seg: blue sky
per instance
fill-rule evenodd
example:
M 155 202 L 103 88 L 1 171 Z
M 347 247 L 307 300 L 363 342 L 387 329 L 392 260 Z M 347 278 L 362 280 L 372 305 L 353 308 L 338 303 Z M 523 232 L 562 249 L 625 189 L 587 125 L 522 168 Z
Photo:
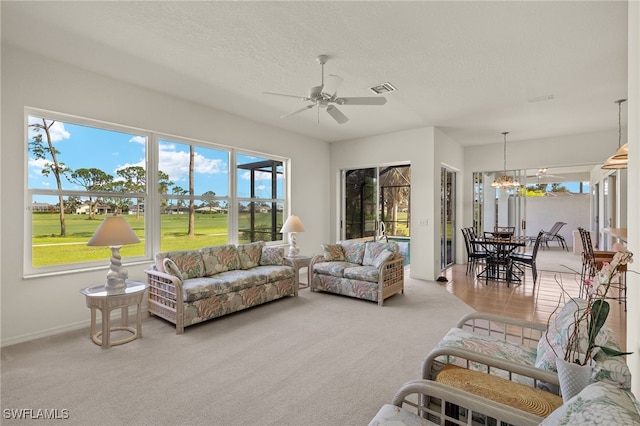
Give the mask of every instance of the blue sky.
M 57 122 L 51 128 L 50 134 L 55 148 L 60 152 L 58 160 L 73 170 L 80 168 L 97 168 L 117 178 L 116 170 L 131 166 L 145 167 L 145 137 L 129 133 L 123 133 L 67 123 Z M 208 191 L 213 191 L 219 196 L 227 196 L 229 183 L 228 152 L 195 146 L 195 170 L 194 177 L 196 194 L 202 194 Z M 189 152 L 189 145 L 162 139 L 159 144 L 159 156 L 160 170 L 168 174 L 175 186 L 188 190 Z M 29 151 L 28 186 L 33 189 L 56 189 L 56 184 L 53 176 L 46 177 L 42 175 L 43 165 L 48 160 L 36 160 Z M 249 197 L 249 173 L 241 169 L 238 173 L 238 189 L 240 197 Z M 258 176 L 257 194 L 262 198 L 271 198 L 270 176 Z M 63 178 L 63 189 L 83 189 Z M 238 163 L 253 162 L 256 158 L 239 154 Z M 282 197 L 282 179 L 279 179 L 278 192 Z M 36 122 L 42 123 L 41 119 L 30 117 L 30 124 Z M 36 133 L 30 128 L 29 137 L 30 142 Z

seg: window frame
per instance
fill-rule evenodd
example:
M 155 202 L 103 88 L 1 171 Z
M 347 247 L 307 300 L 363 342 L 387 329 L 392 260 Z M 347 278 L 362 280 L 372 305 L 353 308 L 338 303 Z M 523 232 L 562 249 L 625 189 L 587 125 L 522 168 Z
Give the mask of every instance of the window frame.
M 276 155 L 238 148 L 213 142 L 184 137 L 72 115 L 31 107 L 24 107 L 24 134 L 24 188 L 25 194 L 23 277 L 27 278 L 83 272 L 108 268 L 108 249 L 104 260 L 63 264 L 39 267 L 34 267 L 32 255 L 33 243 L 32 215 L 33 211 L 31 207 L 34 196 L 86 196 L 99 193 L 87 191 L 29 188 L 29 158 L 31 154 L 29 147 L 29 115 L 71 124 L 118 132 L 135 134 L 147 138 L 145 153 L 146 189 L 144 193 L 117 193 L 118 196 L 143 199 L 144 207 L 144 255 L 124 258 L 122 264 L 129 265 L 148 263 L 160 251 L 161 229 L 161 209 L 160 202 L 162 198 L 181 199 L 189 200 L 191 195 L 158 194 L 158 180 L 151 177 L 158 175 L 159 162 L 160 141 L 167 141 L 209 149 L 224 151 L 228 153 L 228 193 L 226 197 L 216 195 L 215 200 L 227 202 L 227 219 L 228 229 L 227 244 L 238 244 L 239 238 L 238 222 L 239 218 L 239 199 L 237 192 L 236 160 L 238 155 L 257 156 L 282 163 L 282 199 L 260 199 L 261 202 L 277 201 L 283 205 L 283 219 L 290 210 L 290 184 L 289 173 L 291 159 Z M 266 245 L 281 245 L 288 244 L 288 236 L 283 234 L 283 240 L 266 241 Z M 202 195 L 193 195 L 194 200 L 202 200 Z

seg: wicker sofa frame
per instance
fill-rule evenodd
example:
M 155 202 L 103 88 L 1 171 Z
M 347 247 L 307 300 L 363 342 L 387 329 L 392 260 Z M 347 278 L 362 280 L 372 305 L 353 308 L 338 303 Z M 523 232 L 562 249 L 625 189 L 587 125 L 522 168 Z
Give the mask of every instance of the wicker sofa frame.
M 266 291 L 269 284 L 258 284 L 248 289 L 240 290 L 233 292 L 241 296 L 243 292 L 251 292 L 250 303 L 237 304 L 222 311 L 210 311 L 207 315 L 189 319 L 185 314 L 185 310 L 190 302 L 184 300 L 182 281 L 174 276 L 151 268 L 146 270 L 148 286 L 148 295 L 147 308 L 149 315 L 155 315 L 176 325 L 176 334 L 183 334 L 185 327 L 265 303 L 287 296 L 298 296 L 299 281 L 298 274 L 294 274 L 295 278 L 293 285 L 282 286 L 287 291 L 275 293 Z M 219 294 L 209 298 L 211 305 L 222 305 L 215 300 L 221 300 L 228 298 L 229 294 Z M 294 268 L 292 261 L 285 257 L 282 264 Z
M 320 275 L 314 271 L 314 265 L 321 263 L 326 262 L 324 255 L 314 255 L 311 260 L 308 269 L 308 281 L 310 285 L 310 292 L 319 291 L 330 292 L 373 301 L 377 302 L 380 307 L 383 306 L 384 300 L 398 293 L 404 293 L 404 258 L 401 256 L 395 257 L 381 264 L 378 268 L 377 275 L 378 279 L 377 284 L 377 290 L 374 298 L 369 295 L 350 292 L 348 285 L 343 285 L 333 289 L 323 288 L 319 285 Z M 346 283 L 347 279 L 341 280 Z
M 473 362 L 476 366 L 481 366 L 489 373 L 494 372 L 510 380 L 516 380 L 520 381 L 524 378 L 529 380 L 533 386 L 542 387 L 557 394 L 559 393 L 559 380 L 556 372 L 542 369 L 459 347 L 436 347 L 424 359 L 422 365 L 422 379 L 434 379 L 443 368 L 445 364 L 456 361 L 463 364 L 468 369 Z M 546 325 L 493 314 L 474 312 L 463 317 L 456 323 L 456 328 L 470 331 L 475 334 L 498 337 L 502 340 L 523 346 L 535 348 L 547 329 Z
M 498 424 L 509 424 L 521 426 L 531 426 L 540 424 L 543 418 L 443 384 L 437 382 L 425 380 L 413 380 L 400 387 L 393 398 L 392 404 L 385 404 L 370 422 L 368 426 L 379 426 L 405 424 L 454 425 L 468 425 L 477 424 L 474 420 L 491 418 L 496 420 Z

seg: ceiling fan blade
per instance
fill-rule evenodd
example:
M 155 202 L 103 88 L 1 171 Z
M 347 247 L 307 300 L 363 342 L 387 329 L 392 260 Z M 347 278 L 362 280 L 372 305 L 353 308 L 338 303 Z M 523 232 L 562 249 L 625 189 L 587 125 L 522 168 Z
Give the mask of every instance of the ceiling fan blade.
M 334 118 L 339 124 L 343 124 L 347 122 L 349 120 L 339 109 L 332 105 L 328 105 L 326 109 L 328 114 Z
M 314 104 L 309 104 L 304 107 L 294 111 L 281 116 L 279 117 L 281 118 L 285 118 L 289 116 L 297 114 L 312 108 L 314 107 Z
M 322 93 L 332 97 L 336 94 L 339 87 L 342 83 L 344 79 L 339 76 L 335 75 L 329 75 L 325 81 L 325 83 L 322 89 Z
M 386 98 L 382 97 L 342 97 L 336 99 L 336 103 L 340 105 L 384 105 L 386 102 Z
M 301 100 L 309 100 L 309 98 L 303 96 L 295 95 L 284 94 L 280 93 L 268 92 L 262 92 L 263 94 L 280 96 L 287 97 L 295 98 Z

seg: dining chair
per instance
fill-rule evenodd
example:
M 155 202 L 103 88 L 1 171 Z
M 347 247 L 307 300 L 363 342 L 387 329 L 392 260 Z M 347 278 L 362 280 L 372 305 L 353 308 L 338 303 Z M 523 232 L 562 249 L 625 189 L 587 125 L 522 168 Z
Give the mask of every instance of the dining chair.
M 463 235 L 467 252 L 467 269 L 466 273 L 474 271 L 478 264 L 486 259 L 488 254 L 480 245 L 474 243 L 475 238 L 474 233 L 472 228 L 462 228 L 461 231 Z
M 542 239 L 543 239 L 544 231 L 541 230 L 538 234 L 535 241 L 531 254 L 519 252 L 515 252 L 509 255 L 511 259 L 514 263 L 514 266 L 519 268 L 520 266 L 527 267 L 531 268 L 534 286 L 534 288 L 537 281 L 537 270 L 536 261 L 537 255 Z
M 579 226 L 578 230 L 580 234 L 583 246 L 583 262 L 581 276 L 579 297 L 584 297 L 585 287 L 584 288 L 585 279 L 592 279 L 598 273 L 605 263 L 611 262 L 616 251 L 595 251 L 592 244 L 591 233 Z M 618 297 L 608 297 L 608 299 L 618 300 L 619 303 L 625 302 L 625 313 L 627 309 L 627 304 L 626 295 L 627 291 L 626 284 L 626 277 L 627 265 L 620 265 L 618 269 L 621 274 L 617 283 L 619 295 Z

